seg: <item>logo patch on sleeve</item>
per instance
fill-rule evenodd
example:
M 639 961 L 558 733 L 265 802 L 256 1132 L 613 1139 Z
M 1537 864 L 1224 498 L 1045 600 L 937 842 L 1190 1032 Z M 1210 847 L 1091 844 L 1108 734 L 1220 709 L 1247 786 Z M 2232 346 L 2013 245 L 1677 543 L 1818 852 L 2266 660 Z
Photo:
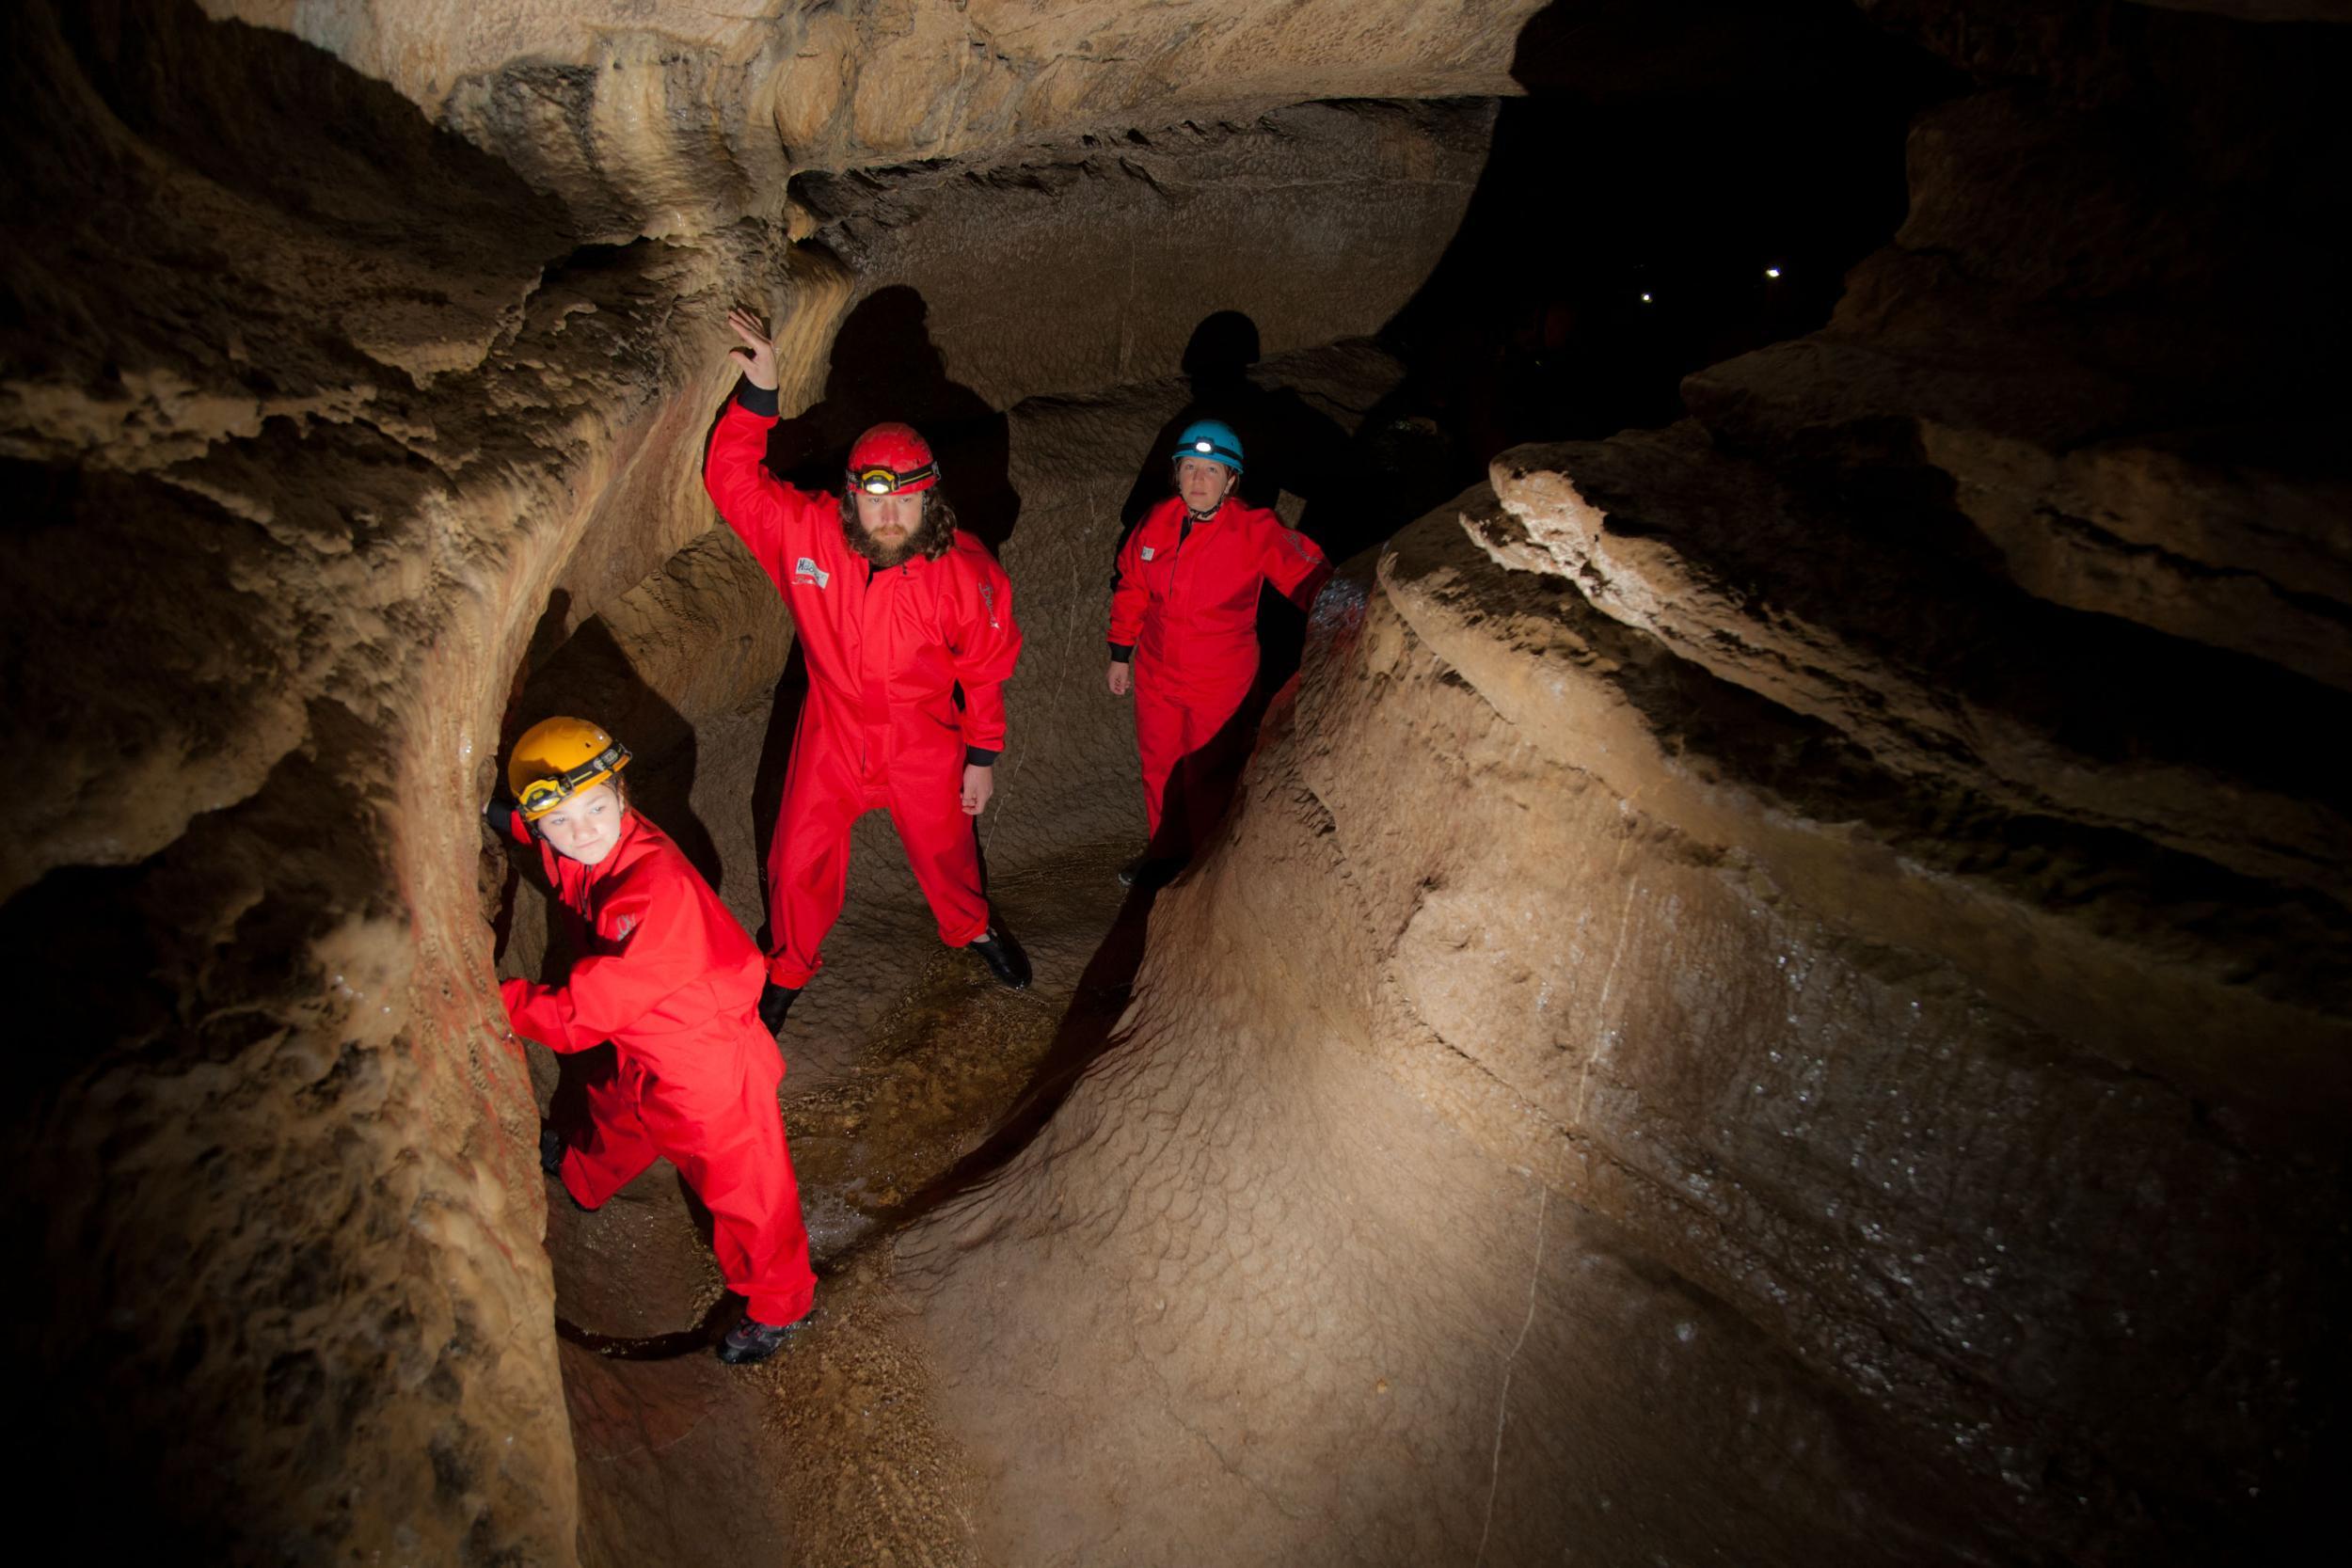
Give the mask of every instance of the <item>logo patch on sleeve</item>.
M 1141 559 L 1146 562 L 1153 561 L 1155 552 L 1152 546 L 1146 546 L 1141 548 Z
M 821 590 L 829 586 L 830 574 L 818 566 L 812 558 L 803 557 L 797 562 L 793 574 L 794 582 L 810 582 Z

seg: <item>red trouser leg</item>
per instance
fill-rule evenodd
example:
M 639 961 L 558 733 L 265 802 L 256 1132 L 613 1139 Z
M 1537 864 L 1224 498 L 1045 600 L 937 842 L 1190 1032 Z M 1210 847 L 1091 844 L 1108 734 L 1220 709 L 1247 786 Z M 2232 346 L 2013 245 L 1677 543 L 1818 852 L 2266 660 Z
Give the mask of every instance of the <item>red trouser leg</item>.
M 644 1074 L 624 1058 L 616 1058 L 617 1065 L 586 1083 L 583 1090 L 590 1125 L 580 1141 L 568 1144 L 561 1164 L 561 1177 L 567 1191 L 583 1208 L 596 1210 L 652 1164 L 661 1151 L 639 1111 Z
M 1170 777 L 1183 753 L 1184 708 L 1173 689 L 1154 672 L 1141 666 L 1134 672 L 1132 688 L 1137 743 L 1146 803 L 1148 835 L 1157 840 Z
M 1221 810 L 1231 783 L 1223 777 L 1235 740 L 1226 732 L 1249 691 L 1254 663 L 1205 687 L 1172 683 L 1162 670 L 1147 665 L 1137 669 L 1134 681 L 1138 747 L 1143 768 L 1152 855 L 1189 856 Z M 1171 809 L 1183 814 L 1174 821 L 1166 820 Z
M 1187 853 L 1197 853 L 1205 844 L 1229 807 L 1247 758 L 1248 736 L 1242 726 L 1242 711 L 1248 702 L 1249 687 L 1246 683 L 1237 690 L 1200 702 L 1187 710 L 1184 738 L 1187 749 L 1180 764 L 1171 795 L 1181 799 L 1187 816 L 1184 828 Z
M 776 984 L 799 990 L 821 965 L 820 945 L 839 914 L 845 900 L 851 824 L 866 807 L 866 792 L 854 763 L 855 733 L 804 716 L 795 738 L 780 814 L 768 858 L 768 894 L 771 942 L 769 979 Z
M 713 1249 L 730 1289 L 747 1297 L 749 1316 L 768 1324 L 795 1323 L 810 1309 L 816 1287 L 805 1227 L 775 1092 L 782 1066 L 771 1040 L 746 1019 L 711 1026 L 733 1036 L 732 1046 L 714 1037 L 708 1054 L 713 1067 L 733 1069 L 731 1082 L 664 1084 L 656 1088 L 646 1109 L 664 1148 L 713 1217 Z
M 982 891 L 974 819 L 961 809 L 960 775 L 947 785 L 927 776 L 902 789 L 894 783 L 889 798 L 889 811 L 913 871 L 933 912 L 943 943 L 961 947 L 988 932 L 989 911 Z

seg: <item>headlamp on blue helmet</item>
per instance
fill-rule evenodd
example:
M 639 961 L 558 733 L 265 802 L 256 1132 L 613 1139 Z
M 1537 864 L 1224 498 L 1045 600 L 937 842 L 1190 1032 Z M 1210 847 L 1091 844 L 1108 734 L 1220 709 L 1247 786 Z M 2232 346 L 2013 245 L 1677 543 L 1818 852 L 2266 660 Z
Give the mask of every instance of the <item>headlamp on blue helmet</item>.
M 1179 462 L 1186 458 L 1199 458 L 1218 463 L 1240 474 L 1244 467 L 1242 442 L 1236 433 L 1223 421 L 1206 420 L 1196 421 L 1184 428 L 1170 459 Z

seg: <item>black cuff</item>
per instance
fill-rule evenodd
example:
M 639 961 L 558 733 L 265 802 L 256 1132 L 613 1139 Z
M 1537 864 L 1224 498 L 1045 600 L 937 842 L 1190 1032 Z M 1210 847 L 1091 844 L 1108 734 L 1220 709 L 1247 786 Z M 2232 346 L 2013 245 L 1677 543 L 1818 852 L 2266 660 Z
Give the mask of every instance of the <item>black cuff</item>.
M 967 745 L 966 752 L 966 762 L 968 766 L 991 767 L 994 765 L 1001 753 L 1000 749 L 990 749 L 977 746 Z
M 763 388 L 755 387 L 746 379 L 741 379 L 736 393 L 736 402 L 747 411 L 763 418 L 777 418 L 780 413 L 780 390 L 776 388 Z
M 1131 644 L 1120 644 L 1114 642 L 1109 644 L 1110 657 L 1113 662 L 1123 664 L 1131 662 L 1135 647 Z

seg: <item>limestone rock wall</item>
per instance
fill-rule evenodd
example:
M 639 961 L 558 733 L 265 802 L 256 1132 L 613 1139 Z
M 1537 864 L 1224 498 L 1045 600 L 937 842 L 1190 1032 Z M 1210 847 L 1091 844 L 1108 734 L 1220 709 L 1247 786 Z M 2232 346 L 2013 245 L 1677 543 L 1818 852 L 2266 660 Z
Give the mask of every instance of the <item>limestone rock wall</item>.
M 1256 756 L 1245 802 L 1211 857 L 1159 898 L 1131 1006 L 1034 1148 L 899 1245 L 901 1275 L 949 1379 L 942 1399 L 996 1490 L 982 1539 L 1009 1560 L 1089 1549 L 1131 1561 L 1194 1560 L 1210 1534 L 1252 1561 L 1336 1550 L 1349 1560 L 1558 1560 L 2186 1562 L 2286 1555 L 2319 1518 L 2348 1370 L 2323 1307 L 2345 1289 L 2346 799 L 2314 739 L 2341 728 L 2342 402 L 2329 375 L 2348 318 L 2324 271 L 2342 206 L 2338 34 L 2135 8 L 1880 7 L 1982 78 L 1914 133 L 1910 222 L 1858 270 L 1829 328 L 1692 376 L 1689 420 L 1665 430 L 1504 452 L 1484 484 L 1400 534 L 1325 598 L 1298 699 Z M 1109 1400 L 1057 1377 L 1054 1346 L 1102 1338 L 1125 1349 Z M 1118 1510 L 1048 1509 L 1033 1467 L 1107 1476 Z M 1056 1435 L 1041 1461 L 1022 1446 L 1043 1410 Z
M 540 0 L 518 6 L 380 4 L 375 0 L 205 0 L 209 13 L 287 30 L 395 88 L 440 122 L 563 197 L 606 240 L 701 230 L 738 214 L 770 210 L 791 170 L 852 168 L 976 155 L 1075 132 L 1158 127 L 1200 115 L 1239 119 L 1311 99 L 1490 96 L 1509 92 L 1512 42 L 1535 0 L 1454 0 L 1438 6 L 1319 0 L 1269 12 L 1244 0 L 1193 0 L 1178 5 L 1047 5 L 1035 0 L 888 1 L 845 6 L 777 0 L 724 10 L 657 0 Z
M 795 184 L 816 225 L 812 239 L 853 268 L 865 292 L 912 287 L 927 301 L 933 336 L 952 376 L 992 407 L 1009 407 L 1026 396 L 1088 392 L 1148 379 L 1184 361 L 1194 332 L 1210 310 L 1241 312 L 1257 327 L 1257 353 L 1268 356 L 1375 332 L 1411 298 L 1453 238 L 1485 159 L 1495 110 L 1491 100 L 1464 103 L 1301 103 L 1245 123 L 1196 123 L 1023 148 L 1016 155 L 802 179 Z
M 2217 1555 L 2283 1519 L 2342 1374 L 2307 1306 L 2342 1290 L 2344 800 L 2299 747 L 2338 728 L 2347 674 L 2330 234 L 2344 218 L 2335 32 L 2155 8 L 1873 6 L 1985 81 L 1918 132 L 1912 221 L 1821 333 L 1693 377 L 1689 425 L 1581 448 L 1526 450 L 1334 594 L 1302 698 L 1266 749 L 1231 841 L 1163 905 L 1122 1043 L 995 1186 L 908 1241 L 954 1433 L 989 1480 L 983 1538 L 1002 1557 L 1488 1557 L 1679 1555 L 1853 1561 Z M 24 1482 L 107 1550 L 280 1560 L 566 1560 L 579 1516 L 551 1335 L 530 1085 L 496 1018 L 478 808 L 501 735 L 564 667 L 660 735 L 756 704 L 787 643 L 694 478 L 733 303 L 770 311 L 819 467 L 866 396 L 841 341 L 883 295 L 926 303 L 910 353 L 993 503 L 1036 647 L 1013 703 L 1056 787 L 1005 784 L 1006 847 L 1132 826 L 1120 709 L 1074 705 L 1099 671 L 1100 567 L 1136 439 L 1178 392 L 1099 393 L 1178 372 L 1186 332 L 1219 309 L 1263 313 L 1268 350 L 1371 325 L 1453 231 L 1484 112 L 1298 100 L 1501 92 L 1526 3 L 678 8 L 97 0 L 9 7 L 0 23 L 11 243 L 0 259 L 0 457 L 20 499 L 0 604 L 13 803 L 0 908 L 36 1080 L 13 1109 L 8 1240 L 42 1286 L 9 1326 L 15 1399 L 43 1417 Z M 1347 426 L 1393 368 L 1354 361 L 1297 376 Z M 1107 1381 L 1056 1382 L 1073 1339 L 1128 1350 Z M 1075 1511 L 1048 1490 L 1060 1457 L 1109 1482 Z M 1034 275 L 1033 316 L 1000 308 L 988 275 Z
M 252 7 L 253 26 L 183 0 L 9 7 L 5 22 L 8 207 L 20 224 L 0 264 L 0 454 L 19 499 L 4 591 L 8 745 L 24 762 L 0 894 L 24 1016 L 54 1021 L 8 1127 L 23 1148 L 6 1204 L 15 1256 L 47 1259 L 40 1305 L 11 1320 L 13 1397 L 47 1421 L 24 1483 L 89 1524 L 91 1548 L 286 1561 L 567 1560 L 578 1513 L 551 1330 L 532 1099 L 517 1047 L 499 1037 L 479 807 L 531 676 L 588 626 L 623 652 L 599 688 L 692 713 L 772 685 L 788 641 L 699 491 L 700 440 L 727 386 L 723 311 L 744 302 L 778 320 L 791 402 L 822 401 L 833 342 L 859 291 L 841 261 L 795 242 L 783 186 L 791 166 L 769 105 L 724 64 L 591 29 L 582 8 L 384 13 L 495 40 L 464 72 L 444 71 L 426 34 L 382 35 L 367 8 Z M 677 66 L 726 135 L 634 88 L 580 97 L 522 57 Z M 1434 31 L 1344 75 L 1361 91 L 1454 82 Z M 1384 188 L 1422 210 L 1424 248 L 1450 230 L 1461 195 L 1408 157 Z M 1164 319 L 1196 320 L 1224 304 L 1217 257 L 1182 253 Z M 751 50 L 838 76 L 847 56 L 818 60 L 795 10 Z M 1041 622 L 1093 616 L 1102 578 L 1088 572 L 1036 595 Z M 1194 113 L 1198 81 L 1107 96 Z M 1475 117 L 1431 139 L 1439 160 L 1466 158 Z M 873 75 L 857 102 L 930 91 Z M 980 118 L 961 145 L 978 147 L 1014 121 Z

